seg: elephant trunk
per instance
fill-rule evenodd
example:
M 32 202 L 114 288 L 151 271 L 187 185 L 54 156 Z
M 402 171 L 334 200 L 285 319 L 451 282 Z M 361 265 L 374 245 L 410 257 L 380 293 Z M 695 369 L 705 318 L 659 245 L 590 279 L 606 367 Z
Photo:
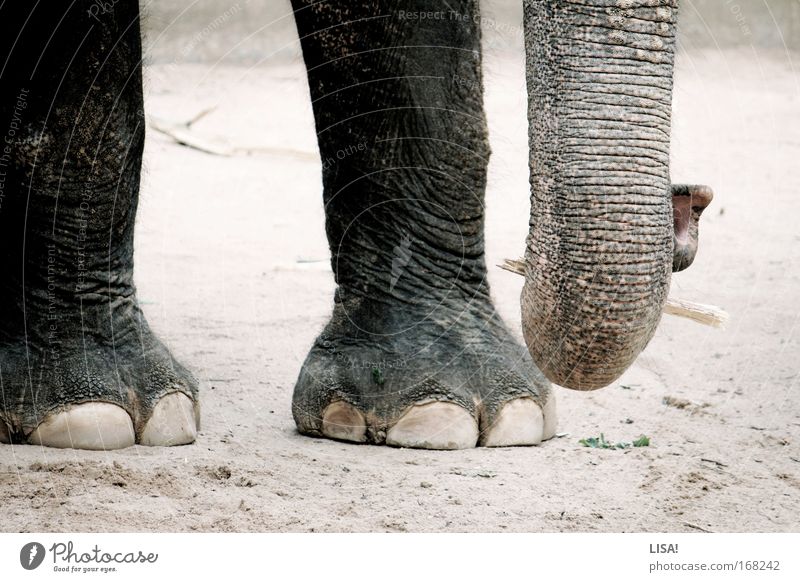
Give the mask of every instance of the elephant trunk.
M 521 298 L 523 333 L 533 360 L 551 381 L 566 387 L 587 391 L 606 386 L 622 374 L 651 339 L 659 320 L 668 291 L 672 264 L 673 226 L 669 173 L 669 145 L 676 0 L 526 0 L 524 5 L 530 147 L 531 216 L 525 256 L 526 280 Z

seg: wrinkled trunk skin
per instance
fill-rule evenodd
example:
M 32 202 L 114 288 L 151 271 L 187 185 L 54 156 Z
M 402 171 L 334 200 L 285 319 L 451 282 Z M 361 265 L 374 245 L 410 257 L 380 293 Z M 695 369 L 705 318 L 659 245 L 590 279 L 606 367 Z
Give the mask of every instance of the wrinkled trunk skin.
M 589 390 L 609 385 L 625 371 L 650 340 L 658 324 L 670 282 L 673 236 L 669 172 L 670 114 L 677 0 L 525 0 L 524 8 L 530 143 L 531 220 L 526 249 L 526 281 L 521 297 L 523 332 L 533 360 L 552 382 L 574 389 Z

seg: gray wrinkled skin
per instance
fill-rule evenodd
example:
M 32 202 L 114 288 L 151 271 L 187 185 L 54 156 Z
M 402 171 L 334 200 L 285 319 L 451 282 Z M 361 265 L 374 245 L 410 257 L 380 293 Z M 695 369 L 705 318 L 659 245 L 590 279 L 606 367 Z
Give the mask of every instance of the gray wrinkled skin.
M 654 334 L 668 292 L 673 259 L 673 231 L 669 171 L 669 146 L 677 0 L 612 0 L 572 1 L 524 0 L 527 81 L 529 97 L 531 187 L 531 226 L 526 248 L 527 280 L 521 296 L 523 332 L 534 360 L 550 380 L 566 387 L 585 390 L 604 387 L 623 374 Z
M 0 78 L 0 129 L 3 133 L 3 193 L 0 215 L 0 376 L 2 390 L 0 421 L 8 425 L 12 442 L 21 442 L 48 415 L 80 402 L 106 402 L 117 404 L 130 413 L 138 438 L 158 398 L 172 392 L 183 392 L 197 403 L 197 383 L 151 332 L 138 305 L 133 282 L 133 235 L 144 136 L 139 19 L 137 3 L 119 2 L 98 21 L 88 17 L 89 2 L 77 2 L 67 13 L 42 7 L 31 15 L 30 6 L 5 6 L 2 11 L 2 56 L 10 55 Z
M 543 405 L 549 395 L 549 384 L 497 316 L 490 298 L 484 258 L 484 195 L 489 150 L 487 128 L 483 110 L 478 2 L 470 0 L 451 2 L 446 7 L 419 1 L 341 3 L 294 0 L 293 5 L 307 69 L 323 166 L 323 196 L 326 207 L 326 225 L 337 289 L 333 316 L 305 361 L 294 391 L 293 413 L 301 433 L 320 435 L 322 412 L 331 401 L 346 400 L 367 415 L 367 441 L 382 444 L 388 427 L 413 403 L 437 400 L 457 403 L 470 412 L 482 430 L 491 425 L 500 406 L 515 397 L 528 396 Z M 443 10 L 442 19 L 416 19 L 413 12 Z M 342 161 L 335 153 L 356 149 Z

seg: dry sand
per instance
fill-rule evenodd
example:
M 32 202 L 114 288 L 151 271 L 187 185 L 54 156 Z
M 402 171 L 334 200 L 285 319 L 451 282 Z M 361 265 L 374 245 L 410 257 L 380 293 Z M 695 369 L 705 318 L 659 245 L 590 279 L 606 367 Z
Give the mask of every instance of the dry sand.
M 203 425 L 196 445 L 176 448 L 137 447 L 105 453 L 0 445 L 0 530 L 15 531 L 798 531 L 800 502 L 800 415 L 798 402 L 800 243 L 800 77 L 791 70 L 789 56 L 744 52 L 682 54 L 676 71 L 673 180 L 711 183 L 717 198 L 702 221 L 700 253 L 692 269 L 673 278 L 674 296 L 724 306 L 732 318 L 723 332 L 666 316 L 651 344 L 619 382 L 593 394 L 557 389 L 562 436 L 537 447 L 438 452 L 351 445 L 297 435 L 289 410 L 293 384 L 310 344 L 330 314 L 333 285 L 323 227 L 319 164 L 309 101 L 301 63 L 273 64 L 252 69 L 204 65 L 154 66 L 147 70 L 148 113 L 177 121 L 215 104 L 217 109 L 195 125 L 197 134 L 226 136 L 237 146 L 263 148 L 251 154 L 220 158 L 180 146 L 150 131 L 137 240 L 137 281 L 150 323 L 201 380 Z M 521 254 L 527 223 L 527 152 L 522 58 L 496 55 L 487 59 L 487 104 L 494 153 L 487 202 L 488 263 Z M 519 335 L 519 278 L 495 268 L 490 275 L 497 307 Z M 611 451 L 583 448 L 577 440 L 602 433 L 614 441 L 649 435 L 651 447 Z

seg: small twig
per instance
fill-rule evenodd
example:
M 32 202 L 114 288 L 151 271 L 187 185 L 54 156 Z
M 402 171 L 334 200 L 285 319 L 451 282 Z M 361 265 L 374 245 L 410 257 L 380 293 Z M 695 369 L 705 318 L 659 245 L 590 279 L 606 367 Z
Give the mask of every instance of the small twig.
M 520 260 L 504 259 L 503 263 L 496 265 L 504 270 L 520 275 L 525 276 L 525 266 L 524 261 Z
M 215 110 L 215 106 L 203 110 L 187 121 L 176 122 L 148 115 L 149 126 L 154 130 L 170 138 L 178 144 L 187 147 L 210 154 L 228 157 L 239 154 L 248 154 L 261 153 L 269 155 L 288 156 L 303 160 L 314 160 L 319 158 L 315 153 L 285 148 L 262 146 L 244 147 L 229 144 L 225 139 L 217 137 L 205 137 L 192 130 L 192 125 Z
M 183 124 L 187 127 L 189 127 L 210 113 L 217 109 L 217 104 L 201 111 L 188 121 Z
M 233 149 L 225 143 L 217 142 L 214 140 L 206 139 L 191 131 L 190 126 L 192 123 L 207 113 L 207 111 L 187 122 L 172 122 L 151 116 L 148 117 L 149 124 L 152 129 L 169 137 L 179 144 L 184 146 L 211 154 L 223 156 L 229 156 L 233 154 Z
M 728 467 L 728 465 L 724 463 L 711 459 L 705 458 L 701 458 L 700 461 L 711 463 L 716 465 L 719 467 L 724 468 Z
M 687 522 L 683 522 L 684 525 L 690 528 L 698 530 L 707 533 L 714 533 L 713 531 L 706 529 L 691 523 Z
M 672 298 L 668 298 L 662 311 L 666 314 L 687 318 L 699 323 L 719 328 L 724 326 L 729 317 L 725 311 L 718 307 L 711 305 L 698 303 Z M 496 266 L 507 271 L 524 276 L 526 271 L 524 261 L 520 260 L 505 259 L 503 263 Z

